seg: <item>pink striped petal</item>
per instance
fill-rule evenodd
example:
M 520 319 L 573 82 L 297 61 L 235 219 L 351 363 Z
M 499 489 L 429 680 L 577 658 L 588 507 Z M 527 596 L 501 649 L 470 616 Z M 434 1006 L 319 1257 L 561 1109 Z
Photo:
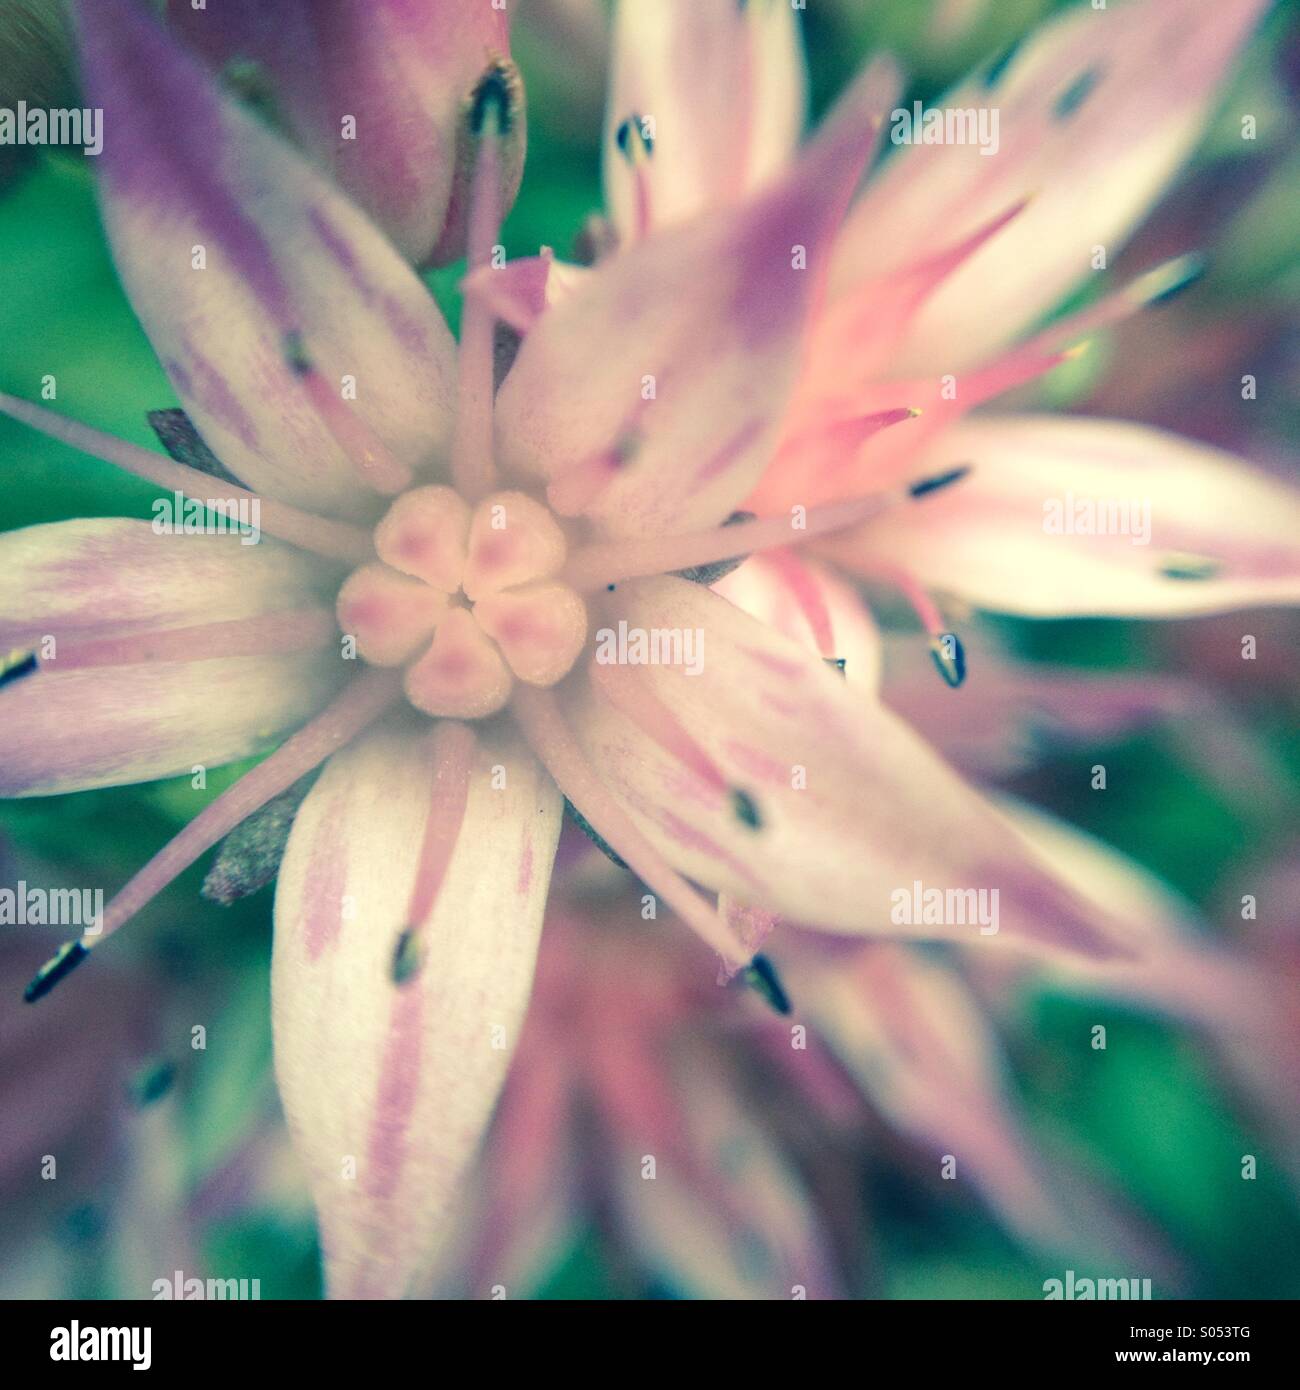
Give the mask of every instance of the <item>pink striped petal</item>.
M 507 731 L 480 732 L 460 768 L 436 763 L 431 736 L 464 738 L 464 727 L 426 724 L 379 729 L 334 757 L 297 813 L 277 891 L 272 988 L 278 1080 L 296 1146 L 307 1166 L 320 1218 L 328 1291 L 334 1297 L 394 1297 L 424 1292 L 458 1201 L 458 1185 L 480 1142 L 518 1037 L 528 996 L 561 812 L 557 791 Z M 428 891 L 425 825 L 429 814 L 441 817 L 442 872 L 421 925 L 409 921 L 417 878 Z M 394 982 L 394 965 L 400 934 L 413 924 L 420 926 L 422 965 L 403 985 Z
M 906 566 L 927 586 L 949 591 L 984 608 L 1033 616 L 1082 615 L 1173 617 L 1300 602 L 1300 493 L 1217 450 L 1127 422 L 1028 416 L 971 418 L 940 437 L 917 474 L 954 461 L 972 462 L 974 471 L 960 485 L 913 508 L 902 508 L 826 545 L 827 551 L 849 568 L 893 563 Z M 1101 524 L 1109 534 L 1091 534 Z
M 145 521 L 98 518 L 31 527 L 0 536 L 0 648 L 34 649 L 45 658 L 41 670 L 0 689 L 0 790 L 5 795 L 43 795 L 190 773 L 194 766 L 214 767 L 252 754 L 315 713 L 345 673 L 336 648 L 256 656 L 224 656 L 218 643 L 208 659 L 58 670 L 58 653 L 72 645 L 302 609 L 317 603 L 321 572 L 310 558 L 270 541 L 244 547 L 234 536 L 157 536 Z
M 1070 894 L 1045 872 L 1003 820 L 898 719 L 832 671 L 817 655 L 779 635 L 698 584 L 663 578 L 621 585 L 591 625 L 666 630 L 699 635 L 703 660 L 695 676 L 683 665 L 630 665 L 621 669 L 617 701 L 608 697 L 605 680 L 576 683 L 567 690 L 571 723 L 593 762 L 657 846 L 683 873 L 712 889 L 800 922 L 850 934 L 957 938 L 984 947 L 1026 936 L 1047 947 L 1110 955 L 1115 949 Z M 978 925 L 892 922 L 893 894 L 917 881 L 939 889 L 998 889 L 1000 901 L 999 931 L 981 934 Z M 694 745 L 665 736 L 663 711 L 670 711 Z M 736 791 L 748 794 L 759 824 L 737 812 Z
M 780 171 L 794 156 L 804 116 L 805 80 L 797 20 L 792 6 L 767 0 L 743 7 L 732 0 L 695 0 L 688 4 L 647 4 L 642 0 L 621 0 L 617 12 L 604 158 L 605 190 L 612 218 L 626 241 L 741 198 Z M 645 121 L 653 134 L 653 152 L 635 163 L 620 147 L 620 130 L 628 120 Z
M 97 166 L 104 217 L 123 284 L 183 404 L 207 443 L 230 470 L 250 487 L 319 511 L 339 513 L 366 507 L 376 486 L 390 492 L 405 474 L 434 465 L 449 437 L 454 351 L 450 333 L 422 284 L 377 229 L 295 151 L 221 92 L 206 71 L 129 0 L 83 0 L 76 12 L 87 101 L 104 108 L 107 139 Z
M 603 265 L 570 298 L 546 314 L 528 335 L 497 400 L 497 442 L 501 463 L 521 474 L 540 473 L 549 481 L 552 502 L 565 513 L 585 513 L 607 532 L 621 534 L 696 528 L 726 519 L 753 485 L 767 460 L 795 369 L 802 326 L 822 269 L 830 235 L 871 141 L 872 83 L 856 86 L 790 176 L 747 204 L 653 236 Z
M 979 362 L 1026 330 L 1090 273 L 1096 247 L 1104 247 L 1108 263 L 1195 145 L 1228 67 L 1263 9 L 1266 0 L 1226 0 L 1207 7 L 1202 0 L 1116 0 L 1106 8 L 1076 5 L 1015 53 L 1002 74 L 974 79 L 934 102 L 933 110 L 997 113 L 997 153 L 983 154 L 978 143 L 911 144 L 902 148 L 864 195 L 846 226 L 837 257 L 836 284 L 838 290 L 897 267 L 968 233 L 1024 196 L 1032 199 L 1025 211 L 942 285 L 921 313 L 892 368 L 897 374 L 957 371 Z
M 841 668 L 849 684 L 874 693 L 879 689 L 881 666 L 880 634 L 869 608 L 853 587 L 816 562 L 808 562 L 795 551 L 757 553 L 736 570 L 712 586 L 714 591 L 753 617 Z
M 464 253 L 465 210 L 458 186 L 458 165 L 471 157 L 466 112 L 473 89 L 496 62 L 509 61 L 509 15 L 505 7 L 452 0 L 280 0 L 270 9 L 260 0 L 221 0 L 200 9 L 189 0 L 168 0 L 169 20 L 215 69 L 245 76 L 248 65 L 257 64 L 252 83 L 265 86 L 273 108 L 312 157 L 415 263 L 452 261 Z M 507 141 L 505 207 L 513 201 L 523 167 L 524 131 L 521 108 Z M 354 133 L 343 133 L 347 118 L 354 120 Z

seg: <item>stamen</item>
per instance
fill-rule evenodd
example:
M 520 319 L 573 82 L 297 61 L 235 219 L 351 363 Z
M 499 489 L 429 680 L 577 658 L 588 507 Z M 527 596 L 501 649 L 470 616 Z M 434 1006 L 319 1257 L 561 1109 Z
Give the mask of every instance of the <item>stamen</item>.
M 213 491 L 213 481 L 202 472 L 8 394 L 0 393 L 0 411 L 63 443 L 167 489 L 201 499 Z M 261 531 L 301 549 L 336 560 L 355 563 L 372 554 L 371 535 L 361 528 L 317 516 L 285 503 L 261 497 L 244 488 L 222 482 L 225 498 L 259 504 Z
M 366 483 L 382 494 L 393 495 L 409 487 L 413 479 L 412 471 L 392 453 L 357 412 L 325 378 L 306 353 L 300 335 L 292 333 L 285 336 L 284 349 L 286 361 L 300 380 L 313 406 L 329 433 Z
M 753 957 L 718 914 L 670 865 L 637 828 L 593 770 L 563 718 L 554 693 L 520 685 L 514 695 L 511 706 L 517 722 L 534 751 L 571 802 L 637 876 L 734 968 L 746 968 Z
M 1202 581 L 1215 577 L 1222 569 L 1222 562 L 1212 557 L 1185 552 L 1171 552 L 1162 559 L 1159 572 L 1163 577 L 1184 581 Z
M 758 830 L 762 828 L 762 820 L 756 801 L 749 793 L 739 788 L 732 788 L 730 795 L 733 811 L 737 819 L 751 830 Z
M 1205 273 L 1208 263 L 1202 255 L 1191 253 L 1170 259 L 1139 275 L 1120 288 L 1104 296 L 1094 304 L 1050 326 L 1022 346 L 1031 351 L 1056 351 L 1062 344 L 1116 325 L 1143 309 L 1166 303 L 1198 282 Z
M 429 743 L 434 776 L 416 877 L 406 915 L 408 925 L 405 933 L 415 938 L 422 931 L 431 915 L 462 829 L 468 799 L 470 775 L 477 747 L 477 737 L 467 725 L 454 721 L 440 721 L 435 726 Z
M 777 1013 L 787 1017 L 792 1011 L 792 1004 L 772 963 L 765 955 L 757 954 L 741 976 L 745 983 L 758 992 Z
M 788 550 L 775 550 L 764 558 L 796 601 L 812 633 L 820 655 L 825 659 L 830 659 L 835 646 L 832 622 L 823 594 L 814 577 L 796 554 Z
M 332 614 L 327 609 L 313 608 L 210 623 L 83 643 L 59 643 L 56 657 L 40 664 L 44 670 L 70 670 L 169 662 L 187 662 L 265 654 L 284 654 L 323 647 L 332 644 L 338 631 Z
M 80 941 L 72 941 L 61 946 L 55 956 L 44 964 L 24 990 L 24 1002 L 34 1003 L 48 993 L 89 956 L 89 949 Z
M 458 360 L 457 406 L 450 460 L 451 476 L 459 494 L 474 503 L 496 487 L 497 475 L 493 452 L 494 344 L 496 317 L 488 295 L 472 294 L 464 298 Z M 509 96 L 490 72 L 477 89 L 471 110 L 471 129 L 477 133 L 476 160 L 471 182 L 467 235 L 467 275 L 491 264 L 500 233 L 502 195 L 501 180 L 501 138 L 509 122 Z
M 632 172 L 635 197 L 635 239 L 640 240 L 649 230 L 652 216 L 649 182 L 649 162 L 654 150 L 654 144 L 642 116 L 634 113 L 621 123 L 616 133 L 616 144 Z
M 908 486 L 908 493 L 915 500 L 946 488 L 963 479 L 972 471 L 973 464 L 961 464 L 939 474 L 918 481 Z
M 906 498 L 906 493 L 884 492 L 808 510 L 802 519 L 805 525 L 796 528 L 791 519 L 780 517 L 761 519 L 704 531 L 639 540 L 629 538 L 595 543 L 573 553 L 562 576 L 578 591 L 593 591 L 617 581 L 664 574 L 770 549 L 796 544 L 865 522 Z
M 353 739 L 395 703 L 400 693 L 400 678 L 393 672 L 371 669 L 356 677 L 324 710 L 211 803 L 129 880 L 104 910 L 100 931 L 79 943 L 87 950 L 100 943 L 138 912 L 204 852 L 269 800 L 288 790 L 300 777 Z
M 423 964 L 423 953 L 420 940 L 412 930 L 406 928 L 399 935 L 393 958 L 391 973 L 393 982 L 400 986 L 407 983 L 417 975 Z
M 954 632 L 940 633 L 931 640 L 930 648 L 933 661 L 941 676 L 951 688 L 959 688 L 964 682 L 966 674 L 966 663 L 964 647 L 960 639 Z
M 169 1061 L 163 1060 L 146 1066 L 133 1078 L 130 1088 L 131 1094 L 137 1105 L 143 1108 L 155 1103 L 166 1095 L 172 1088 L 175 1078 L 175 1068 Z

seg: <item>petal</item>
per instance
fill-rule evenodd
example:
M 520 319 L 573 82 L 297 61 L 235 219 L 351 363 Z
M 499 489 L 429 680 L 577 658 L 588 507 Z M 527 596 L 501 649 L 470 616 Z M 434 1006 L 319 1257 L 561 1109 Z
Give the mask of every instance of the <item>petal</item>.
M 541 473 L 552 485 L 551 500 L 563 512 L 584 512 L 613 535 L 688 529 L 725 520 L 756 480 L 767 459 L 795 368 L 802 327 L 830 234 L 871 141 L 872 84 L 855 87 L 791 175 L 750 203 L 653 236 L 597 269 L 571 296 L 543 316 L 528 335 L 497 399 L 497 442 L 501 463 L 521 475 Z
M 986 358 L 1028 328 L 1088 274 L 1098 246 L 1111 258 L 1194 146 L 1225 73 L 1264 6 L 1264 0 L 1227 0 L 1208 8 L 1199 0 L 1140 0 L 1108 7 L 1075 6 L 1014 54 L 1004 71 L 971 81 L 936 102 L 933 112 L 974 111 L 998 122 L 990 155 L 977 143 L 907 144 L 868 189 L 845 227 L 834 279 L 839 291 L 962 236 L 1025 196 L 1033 200 L 1021 215 L 955 273 L 928 302 L 893 366 L 897 374 L 958 371 Z M 908 133 L 896 111 L 890 135 Z
M 986 609 L 1036 616 L 1094 615 L 1176 617 L 1300 601 L 1300 494 L 1225 453 L 1129 422 L 1026 416 L 988 416 L 967 421 L 939 437 L 917 474 L 960 460 L 975 464 L 963 483 L 914 507 L 903 507 L 824 547 L 846 567 L 895 563 L 906 567 L 925 584 L 960 596 Z
M 881 637 L 868 607 L 855 590 L 823 566 L 806 561 L 792 551 L 759 553 L 712 586 L 715 592 L 763 623 L 817 653 L 826 661 L 840 667 L 849 684 L 874 693 L 880 688 Z
M 973 1182 L 1010 1230 L 1040 1245 L 1156 1255 L 1128 1225 L 1122 1225 L 1076 1173 L 1056 1178 L 1037 1157 L 1012 1111 L 999 1039 L 972 992 L 950 966 L 903 947 L 873 943 L 847 971 L 843 961 L 810 972 L 781 962 L 792 985 L 807 1002 L 811 1019 L 878 1108 L 902 1132 L 936 1154 L 954 1160 L 957 1180 Z
M 158 535 L 146 520 L 98 517 L 38 525 L 0 534 L 0 646 L 8 648 L 29 643 L 42 636 L 108 638 L 311 606 L 329 591 L 330 570 L 301 551 L 266 540 L 247 547 L 230 535 Z
M 259 0 L 229 0 L 199 8 L 187 0 L 169 0 L 169 21 L 215 69 L 265 89 L 274 109 L 313 158 L 394 241 L 410 261 L 427 262 L 437 246 L 439 264 L 455 259 L 464 252 L 464 205 L 456 199 L 458 164 L 466 158 L 466 107 L 477 84 L 495 62 L 509 60 L 509 15 L 504 7 L 453 0 L 283 0 L 270 10 Z M 506 209 L 516 193 L 523 167 L 524 127 L 520 109 L 507 145 Z M 356 125 L 351 135 L 342 132 L 349 116 Z
M 455 349 L 431 296 L 382 234 L 296 152 L 220 92 L 207 73 L 152 22 L 142 7 L 119 0 L 95 0 L 76 9 L 87 100 L 104 108 L 108 137 L 98 167 L 103 212 L 115 259 L 130 299 L 188 414 L 222 463 L 250 487 L 319 511 L 338 513 L 366 506 L 373 496 L 366 469 L 384 467 L 383 487 L 390 491 L 409 470 L 430 467 L 448 440 Z
M 315 713 L 344 674 L 333 649 L 255 656 L 224 656 L 216 649 L 210 658 L 58 671 L 58 644 L 124 637 L 305 608 L 319 602 L 320 571 L 308 557 L 268 541 L 249 548 L 226 536 L 158 537 L 145 521 L 103 519 L 35 526 L 0 537 L 0 644 L 7 650 L 54 642 L 52 662 L 0 691 L 0 790 L 5 795 L 42 795 L 161 778 L 250 756 Z
M 559 794 L 508 732 L 482 732 L 466 757 L 463 816 L 452 803 L 455 778 L 436 776 L 430 733 L 462 726 L 380 729 L 333 757 L 298 813 L 283 863 L 277 895 L 272 985 L 277 1074 L 291 1131 L 308 1169 L 320 1217 L 328 1290 L 333 1297 L 383 1297 L 419 1293 L 431 1274 L 440 1242 L 457 1202 L 457 1189 L 490 1116 L 522 1024 L 561 816 Z M 402 985 L 393 982 L 395 952 L 408 918 L 422 853 L 426 816 L 450 814 L 450 856 L 421 932 L 422 964 Z
M 837 1274 L 828 1233 L 819 1223 L 808 1188 L 791 1159 L 782 1152 L 738 1098 L 728 1078 L 691 1056 L 682 1059 L 674 1095 L 680 1098 L 666 1117 L 649 1112 L 623 1134 L 615 1156 L 614 1196 L 641 1262 L 679 1297 L 734 1300 L 842 1297 L 846 1293 Z M 654 1181 L 645 1180 L 645 1155 L 655 1156 Z
M 576 681 L 566 692 L 572 726 L 590 758 L 651 839 L 680 871 L 706 886 L 799 922 L 848 933 L 956 938 L 984 946 L 1025 934 L 1051 946 L 1107 954 L 1114 950 L 987 803 L 955 776 L 901 721 L 831 671 L 817 655 L 783 638 L 698 584 L 665 579 L 622 584 L 594 622 L 694 635 L 699 660 L 694 666 L 628 665 L 619 672 L 625 695 L 609 699 L 604 681 Z M 999 930 L 981 933 L 976 924 L 912 924 L 894 920 L 894 895 L 918 881 L 937 888 L 999 889 Z M 669 710 L 720 775 L 708 778 L 662 735 L 662 719 Z M 637 689 L 656 716 L 637 722 Z M 736 792 L 746 793 L 756 814 L 738 815 Z
M 631 241 L 643 230 L 638 213 L 638 168 L 643 169 L 645 206 L 650 227 L 661 228 L 743 197 L 782 169 L 794 156 L 804 116 L 805 80 L 798 26 L 793 6 L 769 0 L 743 7 L 730 0 L 696 0 L 690 4 L 647 4 L 642 0 L 620 0 L 615 25 L 613 69 L 604 152 L 605 189 L 611 215 L 623 238 Z M 620 129 L 629 118 L 652 123 L 653 150 L 641 165 L 634 164 L 620 146 Z

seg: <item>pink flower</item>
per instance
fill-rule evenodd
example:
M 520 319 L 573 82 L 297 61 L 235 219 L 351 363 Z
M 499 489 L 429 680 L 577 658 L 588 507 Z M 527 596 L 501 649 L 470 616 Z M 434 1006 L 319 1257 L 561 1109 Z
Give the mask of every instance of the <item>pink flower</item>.
M 882 935 L 898 883 L 984 885 L 1001 893 L 1000 944 L 1093 958 L 1129 955 L 1119 923 L 1060 880 L 1017 829 L 873 696 L 874 631 L 856 593 L 788 549 L 808 540 L 856 572 L 894 577 L 930 626 L 947 679 L 961 683 L 961 647 L 947 645 L 931 583 L 998 607 L 1163 613 L 1295 598 L 1300 588 L 1295 496 L 1228 460 L 1128 426 L 961 418 L 968 408 L 1049 368 L 1069 339 L 1171 287 L 1166 271 L 1025 342 L 1021 336 L 1088 264 L 1082 240 L 1120 238 L 1189 146 L 1212 90 L 1259 4 L 1234 0 L 1193 26 L 1185 4 L 1136 4 L 1054 26 L 1002 76 L 1003 163 L 952 147 L 912 147 L 852 200 L 893 95 L 888 66 L 869 70 L 800 153 L 797 36 L 785 6 L 623 7 L 609 142 L 618 252 L 588 271 L 541 259 L 499 267 L 496 240 L 521 136 L 520 92 L 498 28 L 450 0 L 386 5 L 356 45 L 358 6 L 288 7 L 285 31 L 256 25 L 251 5 L 190 36 L 220 61 L 248 48 L 279 81 L 285 119 L 315 163 L 251 117 L 129 0 L 76 6 L 84 80 L 108 132 L 99 168 L 103 214 L 122 280 L 194 427 L 180 448 L 243 486 L 113 439 L 10 396 L 0 410 L 170 489 L 258 504 L 266 544 L 160 537 L 143 521 L 66 522 L 6 536 L 0 592 L 6 667 L 0 786 L 21 796 L 159 777 L 281 746 L 201 813 L 112 899 L 100 934 L 64 948 L 29 988 L 40 996 L 201 854 L 325 762 L 294 820 L 277 885 L 273 986 L 278 1082 L 319 1208 L 330 1292 L 337 1296 L 400 1295 L 426 1286 L 444 1225 L 504 1078 L 525 1008 L 565 798 L 650 890 L 737 970 L 781 995 L 754 945 L 777 918 L 855 937 Z M 1170 522 L 1148 569 L 1041 534 L 1038 493 L 1095 475 L 1110 487 L 1137 468 Z M 409 258 L 452 253 L 464 224 L 470 269 L 459 347 L 401 253 L 319 165 L 391 229 Z M 696 667 L 603 661 L 605 637 L 631 631 L 705 643 Z M 707 587 L 720 563 L 771 550 L 778 591 L 735 603 Z M 398 58 L 435 85 L 413 106 L 380 93 L 374 70 Z M 496 391 L 498 319 L 522 339 Z M 329 135 L 341 113 L 358 115 L 358 159 Z M 901 935 L 970 938 L 970 926 L 915 924 Z M 306 83 L 298 65 L 315 44 L 325 55 Z M 1174 575 L 1173 553 L 1214 556 Z

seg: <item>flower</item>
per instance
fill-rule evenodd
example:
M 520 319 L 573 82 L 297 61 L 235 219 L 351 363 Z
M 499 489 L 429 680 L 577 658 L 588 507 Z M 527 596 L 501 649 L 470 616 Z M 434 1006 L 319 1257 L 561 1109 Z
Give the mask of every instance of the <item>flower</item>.
M 111 900 L 100 933 L 67 945 L 28 987 L 39 998 L 199 856 L 326 764 L 296 813 L 278 877 L 272 986 L 279 1088 L 319 1209 L 330 1293 L 391 1296 L 427 1286 L 443 1228 L 506 1073 L 528 995 L 564 802 L 691 929 L 781 1006 L 783 989 L 754 947 L 776 919 L 855 937 L 879 934 L 898 882 L 994 885 L 1001 898 L 999 944 L 1105 959 L 1133 953 L 1120 923 L 1059 878 L 1019 831 L 870 693 L 875 636 L 857 595 L 790 552 L 806 541 L 856 573 L 894 577 L 929 625 L 944 678 L 960 685 L 964 662 L 927 591 L 932 583 L 999 606 L 1029 564 L 1045 595 L 1077 612 L 1079 552 L 1027 533 L 1035 487 L 1021 461 L 1043 447 L 1119 472 L 1155 446 L 1128 427 L 961 419 L 968 408 L 1062 361 L 1065 342 L 1171 290 L 1186 268 L 1167 269 L 1022 342 L 1019 337 L 1077 275 L 1079 201 L 1100 219 L 1089 236 L 1119 238 L 1189 145 L 1213 87 L 1259 6 L 1236 0 L 1193 28 L 1179 5 L 1132 4 L 1086 35 L 1072 16 L 1001 74 L 1005 163 L 987 188 L 979 151 L 913 146 L 852 200 L 896 89 L 888 63 L 867 70 L 802 152 L 793 152 L 802 104 L 794 20 L 783 5 L 622 6 L 608 165 L 618 250 L 589 271 L 541 257 L 501 266 L 497 238 L 522 143 L 522 95 L 499 19 L 444 0 L 384 5 L 359 43 L 356 5 L 290 6 L 274 32 L 242 4 L 182 27 L 218 64 L 255 54 L 305 155 L 251 116 L 129 0 L 76 6 L 83 78 L 108 132 L 99 171 L 104 220 L 123 282 L 186 411 L 178 463 L 4 395 L 4 412 L 170 489 L 258 506 L 264 546 L 205 536 L 164 538 L 142 521 L 67 522 L 6 536 L 0 595 L 6 644 L 2 789 L 21 796 L 163 776 L 281 745 L 206 808 Z M 1165 442 L 1165 459 L 1233 500 L 1234 512 L 1191 513 L 1159 457 L 1144 475 L 1177 516 L 1169 552 L 1202 554 L 1207 525 L 1221 540 L 1214 561 L 1139 573 L 1107 556 L 1105 604 L 1161 613 L 1296 597 L 1295 497 L 1227 460 Z M 1159 52 L 1170 75 L 1169 102 L 1139 112 L 1151 127 L 1117 175 L 1114 106 Z M 464 231 L 469 267 L 459 345 L 406 260 L 454 255 Z M 603 662 L 603 632 L 705 643 L 696 666 Z M 771 550 L 778 590 L 738 604 L 711 590 L 719 565 Z M 375 86 L 396 54 L 435 89 L 413 104 Z M 988 541 L 992 505 L 1018 519 L 1016 572 Z M 304 85 L 288 35 L 323 53 L 321 81 Z M 793 640 L 777 610 L 791 607 L 816 641 Z M 671 61 L 686 33 L 704 79 Z M 322 173 L 322 166 L 399 240 L 400 249 Z M 359 158 L 331 134 L 354 115 Z M 969 937 L 954 921 L 903 935 Z

